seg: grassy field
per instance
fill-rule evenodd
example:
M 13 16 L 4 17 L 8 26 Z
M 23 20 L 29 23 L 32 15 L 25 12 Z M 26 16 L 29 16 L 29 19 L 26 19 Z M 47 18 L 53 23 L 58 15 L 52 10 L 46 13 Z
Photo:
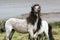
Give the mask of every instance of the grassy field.
M 49 23 L 52 25 L 53 31 L 53 35 L 55 39 L 56 40 L 60 40 L 60 22 L 55 22 L 53 23 Z M 23 34 L 15 32 L 13 36 L 12 40 L 28 40 L 28 34 Z M 3 40 L 5 35 L 5 33 L 0 33 L 0 40 Z M 0 24 L 1 24 L 1 23 L 0 22 Z
M 15 32 L 13 36 L 12 40 L 28 40 L 28 34 L 23 34 Z M 53 35 L 55 39 L 56 40 L 60 40 L 60 28 L 53 28 Z M 0 33 L 0 40 L 3 40 L 5 35 L 5 33 Z

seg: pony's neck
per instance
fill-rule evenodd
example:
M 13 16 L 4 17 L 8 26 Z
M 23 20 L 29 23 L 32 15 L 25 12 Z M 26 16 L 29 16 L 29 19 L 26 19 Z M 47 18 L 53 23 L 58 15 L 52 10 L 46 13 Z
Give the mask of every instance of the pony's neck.
M 37 19 L 38 18 L 34 12 L 31 12 L 29 16 L 28 18 L 27 16 L 27 23 L 32 23 L 30 24 L 34 25 Z

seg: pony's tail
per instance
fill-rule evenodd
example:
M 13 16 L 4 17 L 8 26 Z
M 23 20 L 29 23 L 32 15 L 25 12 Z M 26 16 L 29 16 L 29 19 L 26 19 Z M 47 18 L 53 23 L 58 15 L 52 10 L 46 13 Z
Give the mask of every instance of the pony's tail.
M 0 28 L 0 33 L 6 32 L 5 31 L 5 22 L 3 22 L 2 26 Z
M 52 32 L 52 26 L 49 24 L 48 23 L 49 29 L 48 33 L 49 35 L 49 40 L 54 40 L 54 38 Z

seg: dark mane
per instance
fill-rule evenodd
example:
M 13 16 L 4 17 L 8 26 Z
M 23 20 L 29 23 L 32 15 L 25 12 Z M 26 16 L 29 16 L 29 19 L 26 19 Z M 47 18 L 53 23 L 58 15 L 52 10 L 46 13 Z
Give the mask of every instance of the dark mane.
M 34 13 L 35 12 L 31 12 L 29 16 L 28 18 L 27 16 L 27 22 L 32 24 L 33 26 L 35 24 L 37 17 Z

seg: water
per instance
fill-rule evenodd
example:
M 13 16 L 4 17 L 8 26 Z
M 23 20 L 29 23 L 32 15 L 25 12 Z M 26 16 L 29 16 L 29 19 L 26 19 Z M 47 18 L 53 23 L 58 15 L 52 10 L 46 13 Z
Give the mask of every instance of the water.
M 0 0 L 0 19 L 9 17 L 16 16 L 20 15 L 24 13 L 29 13 L 32 5 L 37 3 L 41 5 L 41 12 L 45 13 L 50 12 L 58 12 L 56 11 L 60 12 L 60 0 Z

